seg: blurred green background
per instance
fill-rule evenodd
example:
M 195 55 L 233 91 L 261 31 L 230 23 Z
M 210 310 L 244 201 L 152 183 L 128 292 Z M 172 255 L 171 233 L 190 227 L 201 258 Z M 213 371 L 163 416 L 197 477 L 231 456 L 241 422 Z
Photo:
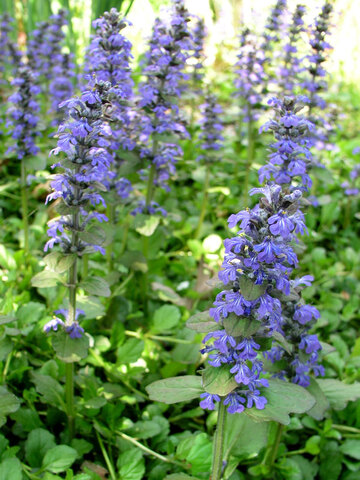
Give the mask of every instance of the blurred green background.
M 144 49 L 146 40 L 150 33 L 154 18 L 169 4 L 171 0 L 0 0 L 0 13 L 8 12 L 17 21 L 20 46 L 25 43 L 27 34 L 33 30 L 37 22 L 46 20 L 51 13 L 56 13 L 60 7 L 69 10 L 69 25 L 67 35 L 68 48 L 75 53 L 78 63 L 82 61 L 91 31 L 91 21 L 100 16 L 105 11 L 115 7 L 122 11 L 134 25 L 126 31 L 134 46 L 135 59 Z M 190 12 L 205 18 L 209 34 L 207 46 L 208 65 L 215 66 L 215 71 L 222 68 L 227 64 L 232 64 L 238 43 L 236 39 L 242 25 L 260 29 L 276 0 L 184 0 Z M 334 4 L 335 8 L 333 32 L 331 42 L 334 47 L 331 57 L 329 69 L 336 79 L 348 83 L 356 84 L 360 78 L 360 64 L 358 60 L 360 52 L 360 0 L 335 0 Z M 309 20 L 313 19 L 324 0 L 306 0 L 300 2 L 307 7 Z M 287 0 L 291 10 L 299 2 L 295 0 Z

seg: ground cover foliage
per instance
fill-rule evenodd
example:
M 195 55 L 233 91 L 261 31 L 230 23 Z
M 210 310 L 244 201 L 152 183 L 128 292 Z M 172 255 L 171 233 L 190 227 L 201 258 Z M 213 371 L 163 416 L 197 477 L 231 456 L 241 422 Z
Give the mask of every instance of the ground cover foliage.
M 331 82 L 327 73 L 327 59 L 331 54 L 331 31 L 337 25 L 330 1 L 323 3 L 314 19 L 301 4 L 291 11 L 282 0 L 272 6 L 266 23 L 253 32 L 244 25 L 230 65 L 218 56 L 218 65 L 204 68 L 207 33 L 202 20 L 189 13 L 181 0 L 175 0 L 154 24 L 152 36 L 138 64 L 133 62 L 124 13 L 111 8 L 96 21 L 84 65 L 78 65 L 71 51 L 71 29 L 64 34 L 68 13 L 60 10 L 36 27 L 19 49 L 17 28 L 6 14 L 1 17 L 0 45 L 1 77 L 0 293 L 0 479 L 153 480 L 220 479 L 357 480 L 360 463 L 360 428 L 359 251 L 359 94 L 356 88 Z

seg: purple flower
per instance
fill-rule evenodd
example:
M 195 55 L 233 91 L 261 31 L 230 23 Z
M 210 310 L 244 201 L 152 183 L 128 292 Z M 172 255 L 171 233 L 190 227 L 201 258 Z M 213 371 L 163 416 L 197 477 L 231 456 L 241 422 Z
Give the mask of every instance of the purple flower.
M 314 307 L 310 305 L 302 305 L 296 307 L 293 319 L 299 322 L 299 323 L 303 325 L 309 322 L 314 318 L 314 319 L 318 319 L 320 318 L 320 314 L 318 310 Z
M 214 402 L 220 402 L 220 397 L 217 395 L 215 394 L 204 393 L 200 394 L 200 398 L 204 398 L 203 399 L 200 403 L 201 408 L 210 410 L 214 410 L 215 409 L 215 405 Z

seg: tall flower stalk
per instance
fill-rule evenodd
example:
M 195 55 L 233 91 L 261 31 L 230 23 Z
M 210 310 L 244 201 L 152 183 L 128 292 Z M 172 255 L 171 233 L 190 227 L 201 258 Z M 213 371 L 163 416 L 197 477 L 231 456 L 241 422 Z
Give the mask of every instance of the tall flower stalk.
M 236 93 L 240 98 L 242 114 L 240 122 L 246 124 L 247 151 L 247 155 L 245 167 L 245 176 L 243 185 L 244 197 L 244 202 L 246 205 L 250 173 L 254 159 L 255 149 L 255 123 L 259 116 L 259 106 L 261 102 L 261 86 L 265 78 L 263 66 L 265 57 L 263 52 L 259 47 L 257 37 L 251 33 L 249 29 L 245 29 L 241 35 L 240 48 L 235 71 L 236 77 L 235 81 Z
M 233 228 L 240 223 L 240 229 L 235 237 L 225 240 L 225 257 L 219 277 L 224 286 L 209 313 L 219 325 L 219 329 L 208 333 L 203 340 L 205 346 L 201 353 L 208 354 L 207 366 L 205 370 L 215 368 L 233 375 L 234 385 L 228 388 L 228 394 L 202 393 L 200 405 L 212 411 L 218 402 L 220 423 L 215 438 L 217 443 L 224 425 L 222 409 L 225 405 L 228 414 L 240 413 L 249 408 L 263 409 L 267 405 L 266 390 L 262 391 L 262 387 L 269 387 L 269 382 L 262 376 L 266 371 L 260 352 L 273 359 L 286 358 L 286 367 L 276 371 L 276 375 L 283 379 L 287 378 L 304 387 L 309 386 L 309 373 L 323 374 L 323 369 L 317 362 L 321 347 L 316 335 L 308 334 L 319 315 L 317 309 L 301 302 L 300 290 L 311 283 L 312 277 L 308 275 L 292 281 L 291 276 L 299 262 L 293 246 L 298 236 L 307 232 L 304 216 L 301 209 L 303 195 L 307 192 L 309 182 L 306 172 L 284 178 L 279 172 L 289 169 L 289 164 L 309 157 L 309 132 L 312 126 L 308 120 L 297 115 L 302 106 L 286 96 L 283 101 L 272 98 L 271 102 L 280 117 L 265 124 L 265 128 L 274 131 L 276 142 L 271 145 L 270 161 L 279 156 L 281 161 L 277 171 L 272 171 L 274 180 L 263 187 L 250 190 L 250 195 L 262 195 L 260 201 L 251 209 L 243 210 L 229 217 L 229 227 Z M 213 478 L 220 478 L 221 447 L 213 464 Z M 292 346 L 291 353 L 277 343 L 278 335 L 285 338 Z M 269 458 L 273 463 L 277 451 L 271 451 Z
M 119 202 L 124 202 L 129 196 L 132 190 L 131 181 L 119 175 L 119 170 L 123 162 L 123 151 L 132 150 L 135 146 L 133 131 L 131 103 L 133 99 L 133 81 L 131 77 L 130 63 L 132 56 L 131 51 L 132 45 L 122 33 L 128 23 L 114 7 L 109 12 L 105 12 L 102 17 L 93 22 L 96 32 L 92 39 L 86 57 L 85 69 L 87 73 L 96 75 L 100 80 L 109 82 L 117 91 L 117 101 L 113 100 L 112 121 L 112 136 L 111 147 L 114 157 L 114 163 L 105 182 L 111 198 L 108 204 L 108 217 L 111 224 L 116 225 L 116 207 Z M 107 255 L 109 270 L 113 270 L 113 241 L 107 247 Z
M 198 158 L 206 168 L 205 179 L 203 187 L 203 195 L 199 219 L 194 237 L 196 238 L 200 235 L 202 226 L 205 218 L 208 204 L 208 192 L 210 184 L 210 174 L 211 164 L 217 160 L 218 156 L 218 152 L 222 146 L 222 142 L 224 139 L 221 133 L 223 129 L 223 126 L 219 117 L 222 112 L 222 108 L 217 102 L 216 96 L 208 92 L 205 98 L 205 103 L 200 107 L 201 109 L 202 117 L 200 122 L 201 128 L 200 139 L 202 142 L 200 146 L 201 156 Z
M 64 313 L 64 321 L 56 317 L 44 327 L 45 331 L 60 329 L 73 339 L 82 338 L 84 331 L 78 320 L 78 315 L 83 312 L 77 311 L 78 263 L 85 254 L 97 251 L 106 254 L 100 243 L 99 234 L 94 230 L 93 221 L 106 222 L 108 217 L 96 209 L 107 207 L 100 191 L 104 190 L 100 181 L 106 177 L 113 158 L 108 151 L 111 135 L 111 131 L 105 117 L 111 109 L 111 86 L 109 82 L 96 81 L 82 93 L 80 98 L 73 98 L 61 105 L 68 110 L 68 120 L 59 127 L 58 137 L 58 146 L 51 152 L 56 155 L 63 152 L 67 158 L 58 162 L 53 166 L 61 169 L 62 173 L 57 174 L 51 184 L 54 191 L 47 197 L 47 201 L 61 199 L 58 209 L 60 216 L 50 221 L 48 232 L 49 239 L 45 246 L 45 252 L 59 244 L 61 251 L 61 258 L 65 258 L 69 266 L 68 275 L 68 309 Z M 74 380 L 74 362 L 69 360 L 66 364 L 66 393 L 69 433 L 70 439 L 75 434 Z
M 301 33 L 305 31 L 303 16 L 305 15 L 306 10 L 303 5 L 298 4 L 293 14 L 291 23 L 288 29 L 287 41 L 284 47 L 284 55 L 282 59 L 282 64 L 279 68 L 277 73 L 279 90 L 283 95 L 293 94 L 296 87 L 298 77 L 301 70 L 302 59 L 299 56 L 297 46 Z
M 155 22 L 149 48 L 145 55 L 145 63 L 142 74 L 147 77 L 147 81 L 140 84 L 139 89 L 140 98 L 138 104 L 141 109 L 140 128 L 141 156 L 148 161 L 148 172 L 143 172 L 147 179 L 147 184 L 143 212 L 148 213 L 153 206 L 155 190 L 158 186 L 168 190 L 167 182 L 171 175 L 175 173 L 175 165 L 177 161 L 183 154 L 182 149 L 176 144 L 163 141 L 159 136 L 174 133 L 180 137 L 186 135 L 186 130 L 179 116 L 179 110 L 175 100 L 180 96 L 184 88 L 184 80 L 188 79 L 185 69 L 186 60 L 190 56 L 192 47 L 190 33 L 188 28 L 189 14 L 184 5 L 182 0 L 174 0 L 172 17 L 168 26 L 158 18 Z
M 36 97 L 40 93 L 40 89 L 34 82 L 34 76 L 29 68 L 25 66 L 20 66 L 17 71 L 16 76 L 12 82 L 13 86 L 17 87 L 17 91 L 9 97 L 9 101 L 13 104 L 8 110 L 8 117 L 7 126 L 10 127 L 9 132 L 15 143 L 7 149 L 9 153 L 14 152 L 21 163 L 21 174 L 20 178 L 21 192 L 22 218 L 23 224 L 25 261 L 28 261 L 29 251 L 29 234 L 28 211 L 27 165 L 27 160 L 37 154 L 39 150 L 35 143 L 35 139 L 38 134 L 37 130 L 39 106 Z

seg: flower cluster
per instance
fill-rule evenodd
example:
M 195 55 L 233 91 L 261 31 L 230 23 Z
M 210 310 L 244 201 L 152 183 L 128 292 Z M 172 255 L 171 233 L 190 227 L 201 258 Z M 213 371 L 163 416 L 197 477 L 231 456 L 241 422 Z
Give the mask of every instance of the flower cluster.
M 273 43 L 277 43 L 280 39 L 280 33 L 282 29 L 282 17 L 285 11 L 287 5 L 286 0 L 277 0 L 276 4 L 272 9 L 268 19 L 266 23 L 263 38 L 263 43 L 261 47 L 264 51 L 272 50 Z
M 5 66 L 8 61 L 14 68 L 14 73 L 22 64 L 22 54 L 15 43 L 10 39 L 10 34 L 13 29 L 12 25 L 13 19 L 6 13 L 0 16 L 0 68 L 1 76 L 3 77 L 5 72 Z M 0 82 L 3 83 L 3 79 L 1 77 Z
M 71 96 L 73 92 L 73 84 L 71 79 L 75 76 L 73 59 L 71 54 L 63 53 L 62 49 L 65 37 L 63 28 L 67 23 L 66 17 L 67 12 L 61 8 L 58 13 L 50 16 L 48 21 L 39 23 L 36 28 L 32 33 L 32 37 L 28 40 L 27 53 L 28 63 L 39 79 L 42 77 L 48 81 L 42 83 L 48 90 L 51 102 L 50 111 L 56 113 L 56 117 L 51 124 L 56 127 L 62 120 L 62 114 L 58 105 Z
M 28 40 L 27 51 L 28 62 L 32 69 L 50 81 L 54 76 L 53 67 L 62 62 L 62 44 L 65 36 L 62 30 L 63 26 L 67 24 L 66 17 L 66 11 L 61 9 L 58 13 L 50 16 L 48 21 L 41 22 L 37 24 L 37 28 L 32 33 L 32 37 Z
M 184 81 L 189 78 L 185 71 L 186 62 L 191 54 L 192 42 L 188 26 L 189 14 L 184 5 L 182 0 L 174 0 L 173 5 L 173 12 L 168 25 L 160 19 L 156 19 L 150 43 L 150 48 L 146 53 L 143 74 L 147 78 L 146 82 L 141 83 L 139 87 L 140 98 L 137 105 L 141 110 L 141 115 L 139 119 L 139 139 L 141 143 L 141 157 L 148 161 L 149 169 L 149 182 L 167 189 L 167 180 L 175 171 L 175 164 L 182 155 L 182 151 L 180 147 L 173 143 L 162 142 L 158 135 L 170 135 L 174 134 L 182 136 L 186 135 L 186 130 L 179 116 L 179 109 L 175 102 L 184 89 Z M 147 206 L 153 199 L 148 197 Z
M 200 148 L 202 150 L 202 154 L 198 159 L 205 159 L 205 163 L 215 159 L 215 152 L 222 148 L 222 143 L 224 139 L 221 133 L 223 129 L 223 126 L 219 117 L 222 112 L 222 108 L 217 102 L 216 96 L 208 92 L 205 97 L 205 103 L 200 106 L 202 115 L 200 122 L 201 127 L 201 131 L 199 136 L 202 141 Z
M 297 157 L 302 154 L 308 160 L 307 137 L 311 123 L 295 114 L 302 108 L 302 103 L 285 96 L 283 101 L 276 99 L 271 101 L 280 118 L 269 122 L 268 127 L 274 130 L 277 142 L 272 145 L 274 152 L 270 154 L 270 165 L 280 166 L 270 173 L 282 184 L 271 182 L 264 187 L 251 189 L 250 195 L 259 194 L 264 195 L 254 208 L 241 211 L 229 217 L 229 227 L 234 229 L 240 222 L 240 230 L 236 237 L 225 240 L 225 257 L 219 277 L 225 287 L 218 295 L 209 313 L 222 328 L 208 334 L 204 339 L 204 343 L 211 341 L 201 352 L 208 353 L 208 365 L 218 368 L 226 365 L 238 385 L 224 400 L 229 413 L 240 412 L 255 405 L 258 410 L 264 408 L 266 401 L 258 387 L 269 385 L 266 379 L 260 378 L 265 369 L 258 355 L 262 350 L 273 362 L 282 361 L 277 374 L 281 378 L 287 378 L 303 386 L 309 386 L 309 373 L 323 374 L 323 367 L 318 365 L 318 357 L 321 346 L 316 336 L 308 332 L 320 314 L 315 307 L 303 303 L 299 294 L 302 288 L 311 284 L 312 276 L 306 276 L 292 281 L 291 274 L 299 263 L 293 245 L 299 235 L 307 233 L 304 215 L 300 209 L 305 187 L 291 185 L 293 175 L 288 175 L 286 182 L 279 172 L 285 167 L 289 168 L 290 162 L 304 161 Z M 201 407 L 214 409 L 214 402 L 220 401 L 220 396 L 206 393 L 202 395 Z M 275 332 L 285 338 L 293 346 L 290 352 L 275 342 L 273 336 Z M 304 172 L 299 174 L 305 186 L 309 185 L 305 162 Z
M 20 159 L 37 154 L 39 150 L 35 143 L 35 139 L 38 134 L 37 130 L 39 106 L 35 97 L 40 93 L 40 88 L 34 82 L 34 77 L 30 69 L 26 66 L 21 66 L 17 71 L 17 75 L 11 83 L 13 86 L 17 87 L 17 91 L 10 96 L 8 100 L 13 104 L 8 110 L 8 119 L 6 124 L 10 129 L 11 137 L 15 140 L 15 144 L 9 147 L 8 152 L 16 152 L 17 159 Z
M 306 97 L 297 97 L 297 99 L 289 97 L 284 97 L 284 99 L 270 98 L 269 103 L 277 113 L 279 117 L 269 121 L 263 126 L 261 130 L 271 130 L 274 134 L 276 141 L 270 145 L 272 152 L 268 159 L 268 163 L 259 169 L 259 179 L 260 183 L 272 179 L 278 184 L 293 184 L 295 179 L 302 188 L 309 189 L 312 184 L 308 171 L 313 164 L 313 160 L 309 148 L 311 145 L 309 138 L 309 133 L 313 131 L 314 125 L 304 117 L 297 114 L 308 101 Z
M 120 33 L 128 25 L 127 21 L 121 17 L 119 12 L 113 7 L 109 12 L 105 12 L 102 17 L 93 22 L 96 32 L 92 39 L 87 55 L 85 70 L 91 74 L 95 74 L 99 80 L 109 82 L 116 89 L 118 102 L 113 101 L 112 120 L 112 129 L 113 135 L 111 145 L 115 160 L 114 171 L 109 175 L 107 187 L 115 190 L 120 198 L 124 199 L 128 197 L 132 189 L 131 183 L 126 178 L 119 178 L 115 169 L 122 164 L 121 153 L 120 149 L 132 150 L 135 145 L 131 130 L 131 115 L 130 102 L 133 96 L 133 81 L 131 77 L 130 61 L 132 57 L 131 52 L 132 44 Z
M 309 332 L 316 322 L 320 315 L 319 311 L 313 306 L 305 304 L 301 299 L 299 294 L 304 287 L 310 286 L 314 278 L 308 275 L 290 281 L 291 289 L 289 298 L 284 297 L 283 302 L 282 316 L 283 322 L 279 331 L 292 346 L 291 352 L 279 345 L 273 347 L 270 351 L 265 354 L 276 366 L 277 373 L 274 375 L 284 380 L 288 378 L 295 383 L 307 388 L 310 384 L 310 373 L 314 374 L 315 376 L 324 375 L 324 370 L 323 366 L 318 364 L 319 354 L 322 348 L 320 343 L 316 334 L 310 334 Z
M 268 349 L 268 343 L 274 332 L 282 329 L 282 305 L 278 297 L 282 294 L 286 296 L 290 294 L 290 275 L 298 260 L 291 243 L 298 233 L 303 234 L 306 230 L 303 215 L 299 208 L 302 193 L 299 189 L 291 193 L 283 192 L 281 186 L 275 184 L 250 190 L 250 195 L 260 194 L 264 196 L 254 208 L 241 211 L 229 217 L 229 227 L 233 228 L 240 222 L 240 230 L 236 237 L 225 240 L 225 256 L 219 278 L 227 288 L 219 293 L 209 314 L 224 328 L 206 335 L 204 342 L 214 338 L 213 344 L 206 346 L 202 352 L 209 353 L 208 363 L 215 368 L 227 364 L 231 373 L 235 374 L 234 379 L 239 385 L 223 403 L 229 403 L 229 413 L 239 412 L 244 409 L 245 398 L 249 398 L 246 407 L 251 408 L 254 402 L 257 409 L 264 408 L 267 399 L 260 395 L 259 386 L 268 386 L 267 380 L 259 378 L 264 364 L 257 358 L 260 351 Z
M 288 30 L 287 42 L 284 46 L 284 52 L 283 63 L 280 67 L 277 73 L 279 87 L 282 92 L 289 94 L 293 92 L 295 85 L 295 81 L 301 69 L 301 59 L 298 55 L 297 44 L 300 34 L 305 31 L 303 16 L 304 16 L 306 10 L 303 5 L 297 5 L 292 17 L 292 22 Z
M 259 47 L 257 37 L 251 33 L 249 29 L 245 29 L 240 38 L 240 49 L 237 58 L 235 73 L 237 77 L 235 80 L 235 86 L 237 90 L 236 94 L 242 99 L 243 109 L 243 121 L 250 122 L 255 120 L 259 117 L 257 105 L 261 103 L 261 87 L 265 78 L 263 66 L 265 57 L 263 51 Z
M 63 111 L 58 107 L 61 103 L 72 96 L 73 92 L 73 84 L 71 78 L 75 77 L 75 66 L 72 55 L 64 53 L 65 54 L 59 55 L 59 63 L 53 66 L 53 78 L 49 85 L 49 91 L 51 98 L 51 112 L 55 112 L 56 115 L 51 124 L 53 126 L 60 124 L 63 118 Z
M 325 39 L 329 32 L 331 14 L 333 9 L 332 5 L 327 1 L 326 1 L 312 29 L 311 34 L 310 44 L 312 48 L 312 54 L 307 56 L 307 59 L 309 63 L 308 68 L 310 79 L 308 79 L 303 82 L 303 86 L 306 91 L 310 92 L 310 108 L 317 107 L 325 110 L 326 102 L 318 93 L 327 89 L 327 84 L 324 78 L 326 74 L 323 64 L 326 60 L 326 52 L 333 47 L 329 44 Z
M 195 25 L 192 32 L 193 44 L 193 51 L 192 58 L 194 59 L 193 70 L 192 78 L 195 85 L 199 82 L 201 82 L 204 76 L 203 65 L 204 60 L 205 56 L 204 51 L 204 41 L 206 37 L 206 30 L 204 20 L 201 18 L 197 18 Z
M 71 323 L 71 319 L 69 317 L 69 309 L 59 309 L 54 312 L 57 315 L 62 315 L 64 318 L 64 320 L 56 316 L 51 320 L 44 325 L 43 329 L 45 333 L 49 333 L 52 331 L 58 332 L 59 328 L 69 334 L 69 337 L 73 339 L 81 338 L 84 333 L 84 329 L 79 325 L 78 319 L 80 315 L 85 315 L 84 311 L 80 309 L 76 309 L 75 316 L 75 321 Z
M 360 189 L 356 186 L 356 181 L 360 176 L 360 163 L 359 163 L 355 165 L 354 166 L 350 173 L 350 182 L 346 181 L 341 184 L 341 186 L 344 190 L 344 193 L 348 196 L 355 196 L 359 194 L 360 193 Z M 352 153 L 357 155 L 360 151 L 360 147 L 355 147 Z
M 61 104 L 68 110 L 68 118 L 66 122 L 60 125 L 58 132 L 58 146 L 51 152 L 56 155 L 61 152 L 65 152 L 66 160 L 57 162 L 53 167 L 61 167 L 63 172 L 56 175 L 51 185 L 54 190 L 47 198 L 46 202 L 59 198 L 63 199 L 58 209 L 62 216 L 50 220 L 48 234 L 50 238 L 45 246 L 45 251 L 57 244 L 61 246 L 63 253 L 81 255 L 95 250 L 104 253 L 103 248 L 98 244 L 100 235 L 91 235 L 88 230 L 90 225 L 94 219 L 100 222 L 107 221 L 106 216 L 102 213 L 96 212 L 93 208 L 99 205 L 105 206 L 105 202 L 98 189 L 105 190 L 101 182 L 107 175 L 113 158 L 109 153 L 110 138 L 112 133 L 108 123 L 104 121 L 104 115 L 110 108 L 111 85 L 107 82 L 95 81 L 94 85 L 83 92 L 80 98 L 73 98 Z

